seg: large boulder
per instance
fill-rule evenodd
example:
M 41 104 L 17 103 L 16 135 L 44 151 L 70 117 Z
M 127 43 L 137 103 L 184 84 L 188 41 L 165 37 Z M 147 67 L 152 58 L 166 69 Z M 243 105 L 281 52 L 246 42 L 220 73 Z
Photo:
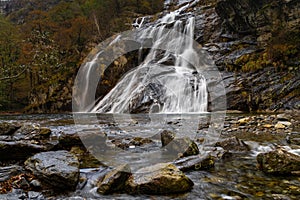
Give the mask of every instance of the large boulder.
M 128 185 L 132 192 L 136 193 L 151 194 L 164 194 L 183 193 L 191 190 L 193 186 L 193 182 L 178 169 L 175 165 L 166 163 L 160 163 L 153 166 L 146 167 L 139 170 L 130 177 L 128 181 Z
M 285 174 L 298 174 L 300 170 L 300 156 L 289 152 L 282 148 L 278 148 L 275 150 L 271 151 L 267 153 L 261 153 L 257 155 L 257 160 L 259 169 L 266 173 L 272 174 L 276 174 L 280 175 Z
M 67 151 L 51 151 L 49 152 L 43 152 L 37 154 L 25 161 L 25 168 L 30 171 L 41 181 L 57 189 L 62 189 L 71 190 L 75 189 L 79 179 L 79 164 L 78 159 Z
M 125 164 L 120 166 L 106 174 L 104 178 L 98 182 L 97 187 L 98 187 L 97 191 L 102 194 L 108 194 L 116 192 L 119 192 L 124 190 L 126 185 L 126 182 L 131 174 L 129 165 Z

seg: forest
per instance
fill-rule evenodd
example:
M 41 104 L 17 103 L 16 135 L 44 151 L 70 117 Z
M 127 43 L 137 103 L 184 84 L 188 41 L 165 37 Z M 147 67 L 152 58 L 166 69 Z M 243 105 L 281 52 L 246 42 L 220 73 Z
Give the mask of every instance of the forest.
M 72 1 L 66 0 L 48 0 L 44 1 L 38 0 L 31 1 L 25 0 L 8 0 L 2 9 L 3 13 L 0 17 L 0 110 L 8 110 L 17 111 L 24 110 L 28 104 L 31 94 L 41 90 L 49 85 L 64 84 L 69 81 L 67 78 L 73 77 L 84 59 L 91 50 L 99 43 L 105 39 L 115 34 L 132 28 L 132 23 L 137 17 L 157 13 L 163 9 L 163 0 L 76 0 Z

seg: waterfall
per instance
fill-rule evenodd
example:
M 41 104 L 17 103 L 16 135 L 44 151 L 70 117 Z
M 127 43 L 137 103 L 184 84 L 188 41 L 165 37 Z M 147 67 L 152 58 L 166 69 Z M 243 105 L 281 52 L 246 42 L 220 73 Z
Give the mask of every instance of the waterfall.
M 90 110 L 91 112 L 102 113 L 127 113 L 143 111 L 153 113 L 177 113 L 206 112 L 208 104 L 208 96 L 206 80 L 202 73 L 203 67 L 198 54 L 195 48 L 194 36 L 195 18 L 191 15 L 184 19 L 178 19 L 181 14 L 189 5 L 187 4 L 175 11 L 171 12 L 160 19 L 155 23 L 143 28 L 144 18 L 135 21 L 134 26 L 139 29 L 136 39 L 142 44 L 145 39 L 151 39 L 152 43 L 152 48 L 144 60 L 141 60 L 141 54 L 139 60 L 140 65 L 126 74 L 111 91 Z M 93 65 L 99 55 L 96 55 L 94 59 L 85 65 Z M 160 50 L 163 45 L 168 49 L 172 49 L 172 52 Z M 139 53 L 140 55 L 143 47 L 141 47 Z M 182 33 L 186 37 L 181 37 Z

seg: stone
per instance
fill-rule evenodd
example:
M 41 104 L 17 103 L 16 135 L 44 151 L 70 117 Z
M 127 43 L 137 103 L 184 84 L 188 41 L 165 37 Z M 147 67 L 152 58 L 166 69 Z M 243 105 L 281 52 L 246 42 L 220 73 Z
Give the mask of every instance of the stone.
M 183 157 L 188 156 L 195 155 L 199 154 L 199 150 L 197 144 L 188 137 L 180 138 L 176 138 L 176 134 L 171 131 L 165 130 L 162 132 L 161 133 L 161 137 L 162 147 L 164 147 L 167 149 L 168 153 L 172 154 L 176 156 Z
M 20 124 L 9 123 L 5 122 L 1 122 L 3 123 L 0 123 L 0 135 L 11 135 L 22 126 L 18 125 Z
M 36 188 L 40 188 L 42 186 L 40 182 L 41 181 L 36 180 L 32 180 L 30 183 L 30 185 Z
M 273 200 L 291 200 L 291 198 L 285 195 L 281 194 L 272 194 L 272 196 Z
M 183 137 L 185 138 L 176 138 L 166 146 L 167 152 L 167 153 L 172 154 L 179 157 L 185 157 L 199 154 L 199 149 L 196 143 L 188 137 Z
M 263 127 L 266 128 L 272 128 L 274 126 L 270 124 L 264 124 Z
M 49 138 L 51 131 L 49 128 L 43 127 L 42 128 L 37 124 L 27 123 L 22 125 L 8 124 L 7 126 L 13 127 L 10 132 L 8 136 L 1 137 L 0 144 L 0 154 L 1 160 L 24 160 L 33 155 L 40 152 L 49 150 L 53 148 L 55 144 L 52 143 L 55 141 L 50 141 Z
M 277 123 L 275 126 L 276 129 L 284 129 L 286 126 L 280 123 Z
M 41 137 L 43 137 L 48 138 L 50 135 L 52 131 L 51 130 L 51 129 L 45 127 L 41 127 L 43 128 L 40 128 L 39 133 Z
M 77 146 L 75 146 L 71 148 L 70 152 L 78 158 L 80 164 L 80 168 L 96 168 L 100 166 L 103 166 L 103 163 L 101 162 L 87 150 L 85 148 Z
M 177 135 L 171 131 L 165 130 L 162 132 L 161 133 L 161 139 L 162 145 L 163 147 L 170 143 L 175 137 Z
M 155 195 L 181 193 L 187 192 L 191 190 L 194 184 L 188 177 L 173 164 L 165 163 L 160 163 L 155 165 L 143 168 L 139 170 L 130 177 L 128 181 L 128 185 L 130 192 L 136 193 L 147 194 Z
M 266 173 L 271 174 L 279 175 L 288 174 L 292 174 L 293 172 L 300 171 L 300 156 L 289 152 L 282 148 L 279 147 L 275 150 L 271 151 L 267 153 L 261 153 L 257 155 L 257 160 L 259 169 Z
M 0 160 L 22 160 L 26 159 L 31 156 L 37 153 L 47 150 L 47 147 L 43 145 L 33 144 L 32 145 L 30 141 L 0 141 Z
M 131 145 L 138 146 L 142 146 L 153 142 L 152 140 L 148 138 L 136 137 L 132 139 L 129 144 Z
M 209 155 L 202 156 L 198 155 L 193 155 L 195 156 L 191 156 L 179 159 L 174 161 L 173 164 L 180 170 L 184 172 L 194 170 L 204 170 L 209 169 L 213 167 L 215 163 L 215 159 L 213 156 Z
M 28 194 L 28 199 L 31 200 L 42 200 L 46 199 L 43 195 L 42 193 L 33 191 L 29 191 Z
M 296 145 L 300 145 L 300 133 L 298 132 L 293 132 L 289 134 L 286 136 L 286 139 L 287 143 Z
M 63 133 L 58 139 L 59 142 L 58 147 L 60 149 L 70 150 L 73 146 L 85 147 L 87 148 L 93 146 L 94 149 L 96 144 L 98 146 L 96 147 L 101 147 L 106 148 L 106 134 L 102 132 L 101 131 L 100 133 L 98 129 L 92 129 L 90 130 L 85 130 L 81 132 L 77 133 L 67 134 L 68 133 Z M 84 141 L 84 145 L 83 143 L 82 141 Z M 80 137 L 79 135 L 80 133 Z
M 287 121 L 280 121 L 276 124 L 281 124 L 288 127 L 292 125 L 292 123 Z
M 75 189 L 79 179 L 79 164 L 78 159 L 67 151 L 51 151 L 39 153 L 31 157 L 25 161 L 25 168 L 30 171 L 42 182 L 48 185 L 58 189 L 71 190 Z
M 225 150 L 230 151 L 249 151 L 250 149 L 249 145 L 247 145 L 244 141 L 239 139 L 236 137 L 232 137 L 216 143 L 215 146 L 217 147 L 221 147 Z
M 283 113 L 282 114 L 278 114 L 277 116 L 277 120 L 280 121 L 289 121 L 289 117 L 290 118 L 287 114 Z
M 59 135 L 58 142 L 59 140 L 58 148 L 63 149 L 69 149 L 73 147 L 74 146 L 85 146 L 82 143 L 82 142 L 79 136 L 77 135 L 79 134 L 73 133 L 75 134 L 70 134 L 62 133 L 60 137 Z
M 39 124 L 35 124 L 29 123 L 31 124 L 23 124 L 14 134 L 14 139 L 17 140 L 40 140 L 49 138 L 51 131 L 49 128 L 44 127 L 40 127 L 40 125 Z
M 128 164 L 124 164 L 111 171 L 107 174 L 106 174 L 104 178 L 98 182 L 97 187 L 98 187 L 97 192 L 101 194 L 110 194 L 116 192 L 120 192 L 124 190 L 126 185 L 126 182 L 131 175 L 130 168 Z
M 15 176 L 21 173 L 22 171 L 22 167 L 21 167 L 17 165 L 10 165 L 12 166 L 0 167 L 0 182 L 3 182 L 9 179 L 13 176 Z
M 118 139 L 114 139 L 110 141 L 119 148 L 125 150 L 129 148 L 141 147 L 150 144 L 154 141 L 148 138 L 136 137 L 132 138 L 127 138 L 121 139 L 123 138 Z
M 246 117 L 246 118 L 239 119 L 238 122 L 240 125 L 245 125 L 250 121 L 250 117 Z

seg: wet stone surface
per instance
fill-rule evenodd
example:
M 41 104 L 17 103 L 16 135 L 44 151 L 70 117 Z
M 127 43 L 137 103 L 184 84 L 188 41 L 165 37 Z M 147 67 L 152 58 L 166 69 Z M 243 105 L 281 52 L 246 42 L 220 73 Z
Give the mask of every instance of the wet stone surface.
M 230 114 L 225 118 L 224 127 L 219 139 L 213 143 L 206 142 L 210 127 L 209 119 L 195 120 L 197 134 L 190 138 L 198 148 L 197 155 L 175 156 L 170 162 L 174 165 L 165 165 L 157 171 L 155 166 L 146 166 L 138 168 L 130 173 L 123 173 L 122 170 L 115 171 L 121 164 L 113 169 L 95 158 L 81 142 L 74 130 L 74 126 L 69 123 L 62 127 L 64 119 L 57 119 L 57 127 L 55 121 L 41 121 L 41 125 L 33 124 L 39 128 L 25 129 L 30 131 L 15 132 L 8 135 L 1 135 L 2 139 L 17 135 L 21 142 L 29 138 L 35 145 L 52 143 L 55 151 L 37 152 L 25 162 L 21 160 L 1 160 L 0 174 L 3 181 L 0 185 L 2 189 L 0 199 L 10 199 L 35 197 L 39 199 L 109 199 L 113 198 L 128 199 L 146 199 L 155 194 L 159 194 L 159 198 L 164 199 L 180 198 L 189 199 L 196 199 L 200 197 L 204 199 L 259 199 L 263 198 L 270 199 L 282 198 L 297 199 L 300 194 L 299 172 L 297 168 L 291 168 L 289 175 L 280 172 L 282 164 L 289 161 L 288 156 L 297 157 L 300 151 L 297 141 L 299 130 L 299 118 L 296 113 L 292 114 L 288 112 L 281 114 Z M 100 145 L 105 141 L 105 145 L 118 148 L 125 152 L 138 153 L 144 154 L 148 151 L 161 150 L 167 153 L 167 147 L 175 141 L 177 137 L 171 138 L 163 148 L 160 127 L 148 136 L 142 131 L 148 131 L 147 122 L 138 117 L 137 123 L 128 123 L 126 119 L 117 123 L 101 121 L 100 128 L 86 129 L 82 136 L 88 138 L 92 141 L 100 137 Z M 181 119 L 177 117 L 166 122 L 168 126 L 172 127 L 176 136 L 176 129 L 184 127 L 185 123 L 193 123 L 193 118 Z M 278 148 L 286 149 L 282 153 L 283 163 L 277 163 L 269 156 L 270 152 L 274 152 Z M 39 127 L 47 127 L 48 123 L 52 133 L 42 131 Z M 279 172 L 268 175 L 269 165 Z M 119 127 L 127 127 L 126 132 L 116 129 Z M 146 161 L 147 157 L 140 156 L 140 162 Z M 285 126 L 283 129 L 275 126 L 279 123 Z M 175 182 L 181 177 L 184 182 Z M 44 136 L 40 137 L 41 132 L 45 132 Z M 129 162 L 130 167 L 136 166 Z M 149 186 L 151 190 L 145 191 Z M 127 164 L 126 158 L 123 164 Z

